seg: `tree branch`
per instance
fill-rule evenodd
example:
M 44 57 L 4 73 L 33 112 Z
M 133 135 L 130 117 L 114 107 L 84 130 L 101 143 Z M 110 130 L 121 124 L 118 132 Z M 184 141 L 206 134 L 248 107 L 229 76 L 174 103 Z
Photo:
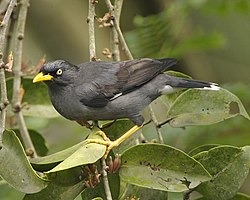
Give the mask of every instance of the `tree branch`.
M 109 184 L 107 173 L 106 168 L 107 170 L 106 160 L 104 159 L 101 160 L 102 170 L 102 174 L 104 186 L 105 193 L 106 195 L 106 199 L 108 200 L 112 200 L 112 196 Z
M 117 19 L 116 18 L 113 5 L 111 4 L 110 0 L 105 0 L 107 6 L 112 17 L 113 24 L 115 29 L 116 29 L 118 35 L 122 48 L 122 49 L 125 53 L 128 58 L 128 59 L 132 60 L 133 58 L 133 57 L 128 47 L 122 32 L 119 25 L 119 20 Z
M 32 150 L 33 153 L 32 156 L 35 157 L 37 156 L 35 149 L 28 132 L 21 109 L 21 103 L 22 99 L 21 92 L 21 78 L 22 74 L 21 70 L 22 56 L 23 43 L 25 26 L 28 8 L 29 6 L 29 0 L 21 0 L 20 3 L 20 7 L 17 22 L 17 36 L 15 42 L 15 47 L 14 56 L 15 60 L 13 70 L 14 75 L 13 92 L 12 102 L 13 110 L 15 114 L 22 139 L 23 139 L 24 145 L 26 150 Z
M 8 7 L 3 19 L 3 20 L 0 25 L 0 73 L 1 93 L 1 99 L 0 108 L 1 112 L 0 127 L 0 144 L 1 146 L 2 139 L 2 135 L 5 128 L 6 118 L 7 106 L 9 103 L 7 96 L 6 82 L 5 75 L 5 65 L 3 61 L 3 57 L 4 53 L 3 53 L 6 40 L 6 32 L 10 19 L 11 14 L 13 11 L 14 7 L 16 4 L 16 0 L 11 0 Z
M 95 11 L 95 4 L 96 4 L 95 0 L 89 0 L 89 10 L 88 15 L 87 22 L 89 26 L 89 47 L 90 61 L 95 61 L 96 59 L 96 51 L 95 38 L 95 34 L 94 21 L 96 16 Z

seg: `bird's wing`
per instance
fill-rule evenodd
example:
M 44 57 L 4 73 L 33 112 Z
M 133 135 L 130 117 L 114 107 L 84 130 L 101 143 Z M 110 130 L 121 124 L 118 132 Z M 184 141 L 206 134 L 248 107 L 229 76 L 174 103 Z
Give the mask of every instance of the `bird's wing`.
M 93 62 L 90 69 L 90 63 L 82 69 L 86 72 L 84 72 L 84 79 L 81 84 L 76 87 L 76 91 L 81 100 L 80 101 L 85 105 L 91 107 L 104 107 L 109 102 L 120 96 L 130 92 L 134 90 L 152 79 L 169 67 L 176 64 L 176 59 L 171 58 L 158 60 L 154 59 L 143 58 L 129 61 L 113 62 Z

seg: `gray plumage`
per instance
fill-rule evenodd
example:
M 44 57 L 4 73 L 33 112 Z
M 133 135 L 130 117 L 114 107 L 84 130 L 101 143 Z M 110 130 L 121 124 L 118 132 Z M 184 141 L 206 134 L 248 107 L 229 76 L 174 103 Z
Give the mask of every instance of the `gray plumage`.
M 176 59 L 171 58 L 161 59 L 154 59 L 144 58 L 129 61 L 113 62 L 88 62 L 77 65 L 72 65 L 66 61 L 60 60 L 47 63 L 41 69 L 42 74 L 50 74 L 53 78 L 45 82 L 48 86 L 49 90 L 49 94 L 53 105 L 58 112 L 67 119 L 78 121 L 99 120 L 111 120 L 123 118 L 128 118 L 133 121 L 136 125 L 142 125 L 144 120 L 140 113 L 145 107 L 162 94 L 166 94 L 174 92 L 176 88 L 212 88 L 213 84 L 206 82 L 169 76 L 163 73 L 166 69 L 176 64 Z M 58 68 L 62 70 L 62 73 L 57 75 Z

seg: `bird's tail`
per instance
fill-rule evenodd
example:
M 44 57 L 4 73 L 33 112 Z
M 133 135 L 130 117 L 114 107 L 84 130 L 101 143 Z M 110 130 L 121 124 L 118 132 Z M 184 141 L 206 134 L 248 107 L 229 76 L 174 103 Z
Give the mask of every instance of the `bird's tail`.
M 197 80 L 183 78 L 170 76 L 166 74 L 164 74 L 167 80 L 164 84 L 165 86 L 160 90 L 161 94 L 170 94 L 175 92 L 179 90 L 180 89 L 194 88 L 202 90 L 212 90 L 216 91 L 220 89 L 220 87 L 215 83 L 208 82 Z
M 176 88 L 194 88 L 208 90 L 218 90 L 221 88 L 215 83 L 208 82 L 197 80 L 189 79 L 177 77 L 171 77 L 172 80 L 171 80 L 169 85 Z

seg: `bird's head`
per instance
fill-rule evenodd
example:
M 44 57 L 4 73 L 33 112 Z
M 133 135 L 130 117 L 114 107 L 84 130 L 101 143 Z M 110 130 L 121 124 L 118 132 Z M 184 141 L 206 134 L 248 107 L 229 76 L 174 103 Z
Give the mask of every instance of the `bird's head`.
M 78 70 L 78 67 L 66 61 L 62 60 L 58 60 L 50 62 L 49 62 L 42 66 L 39 73 L 34 77 L 33 82 L 34 83 L 40 82 L 44 82 L 48 85 L 54 85 L 52 84 L 61 85 L 66 85 L 72 83 L 76 74 Z

